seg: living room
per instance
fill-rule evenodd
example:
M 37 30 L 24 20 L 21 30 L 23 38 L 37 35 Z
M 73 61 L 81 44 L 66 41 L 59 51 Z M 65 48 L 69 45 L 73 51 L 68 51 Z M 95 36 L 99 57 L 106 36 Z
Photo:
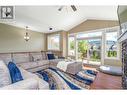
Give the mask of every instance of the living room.
M 120 34 L 119 20 L 117 10 L 118 12 L 118 6 L 78 6 L 72 5 L 70 6 L 5 6 L 1 6 L 1 10 L 5 8 L 7 11 L 7 8 L 13 9 L 14 13 L 13 15 L 13 19 L 7 19 L 10 17 L 5 15 L 5 19 L 0 19 L 0 57 L 1 63 L 5 63 L 9 69 L 10 75 L 13 70 L 9 68 L 9 63 L 15 63 L 19 69 L 22 77 L 19 81 L 15 80 L 11 82 L 13 76 L 11 75 L 11 79 L 7 79 L 7 82 L 0 83 L 1 89 L 122 89 L 122 62 L 121 55 L 122 57 L 121 44 L 117 41 Z M 5 75 L 9 76 L 6 71 Z M 31 78 L 34 76 L 36 78 Z M 22 81 L 23 83 L 18 83 Z M 105 82 L 107 84 L 102 84 Z

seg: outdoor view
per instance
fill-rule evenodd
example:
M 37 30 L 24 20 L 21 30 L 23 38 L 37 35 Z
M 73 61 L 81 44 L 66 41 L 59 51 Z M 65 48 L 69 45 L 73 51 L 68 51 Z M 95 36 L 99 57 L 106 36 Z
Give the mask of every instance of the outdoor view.
M 75 54 L 75 44 L 74 40 L 75 42 L 74 35 L 70 35 L 68 39 L 69 44 L 68 53 L 69 55 L 74 56 Z
M 77 54 L 76 52 L 77 56 L 76 54 L 78 60 L 81 61 L 85 62 L 83 63 L 89 63 L 87 62 L 92 63 L 97 63 L 101 62 L 101 44 L 102 46 L 101 42 L 102 32 L 96 32 L 92 33 L 93 32 L 89 33 L 81 33 L 76 35 L 76 39 L 77 47 L 74 46 L 76 46 L 75 43 L 75 39 L 74 35 L 70 35 L 69 38 L 69 52 L 68 50 L 69 55 L 71 55 L 75 56 L 75 49 L 77 50 Z M 103 54 L 107 57 L 112 58 L 116 58 L 117 56 L 117 33 L 116 31 L 114 32 L 106 32 L 105 35 L 105 41 L 106 43 L 102 45 L 105 46 L 105 54 Z
M 79 40 L 78 43 L 78 59 L 82 59 L 82 61 L 88 59 L 90 60 L 88 61 L 93 61 L 100 62 L 101 58 L 101 40 L 99 39 L 95 39 L 91 40 Z

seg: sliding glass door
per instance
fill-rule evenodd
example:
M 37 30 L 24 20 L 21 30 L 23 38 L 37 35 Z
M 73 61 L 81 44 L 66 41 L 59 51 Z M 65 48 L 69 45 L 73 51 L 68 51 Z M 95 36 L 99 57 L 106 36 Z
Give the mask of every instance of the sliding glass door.
M 78 46 L 78 51 L 77 55 L 78 53 L 77 57 L 78 55 L 78 60 L 81 61 L 85 62 L 86 64 L 88 60 L 88 41 L 86 40 L 77 40 Z
M 97 65 L 104 64 L 104 59 L 119 59 L 119 48 L 120 48 L 118 43 L 117 41 L 119 28 L 117 27 L 112 27 L 114 28 L 109 28 L 96 30 L 90 31 L 81 32 L 72 34 L 69 34 L 68 43 L 69 41 L 68 46 L 68 55 L 69 55 L 73 58 L 79 61 L 82 61 L 84 63 L 93 64 Z
M 101 60 L 101 38 L 90 38 L 88 39 L 83 39 L 77 40 L 77 45 L 78 43 L 77 47 L 78 45 L 77 56 L 79 57 L 77 57 L 79 61 L 83 61 L 83 63 L 98 64 L 100 64 Z
M 89 59 L 88 57 L 89 63 L 94 64 L 100 64 L 101 60 L 101 39 L 90 39 L 92 40 L 88 40 L 89 44 L 89 54 L 88 52 Z

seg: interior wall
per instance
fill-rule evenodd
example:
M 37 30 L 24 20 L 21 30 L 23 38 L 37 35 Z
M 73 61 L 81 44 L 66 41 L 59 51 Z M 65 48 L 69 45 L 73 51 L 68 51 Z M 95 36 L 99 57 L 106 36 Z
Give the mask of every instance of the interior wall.
M 69 30 L 68 33 L 72 33 L 81 32 L 92 30 L 100 29 L 112 27 L 120 25 L 118 23 L 118 21 L 106 20 L 87 20 L 85 21 L 84 22 Z
M 30 31 L 28 31 L 30 38 L 30 40 L 28 42 L 24 40 L 24 36 L 26 32 L 25 29 L 12 26 L 0 23 L 0 53 L 13 52 L 21 52 L 34 51 L 38 51 L 45 50 L 45 34 L 38 32 L 28 30 Z

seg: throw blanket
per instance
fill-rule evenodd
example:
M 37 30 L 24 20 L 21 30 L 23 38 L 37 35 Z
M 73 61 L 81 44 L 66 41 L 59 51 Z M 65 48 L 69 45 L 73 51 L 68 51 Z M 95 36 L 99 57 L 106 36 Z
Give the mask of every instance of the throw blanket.
M 67 69 L 67 67 L 70 63 L 71 64 L 76 63 L 73 61 L 71 62 L 61 61 L 59 63 L 58 61 L 57 68 L 61 69 L 59 70 L 63 70 L 65 73 Z
M 23 78 L 19 69 L 13 62 L 9 62 L 8 65 L 8 67 L 10 74 L 12 82 L 13 83 L 23 80 Z

